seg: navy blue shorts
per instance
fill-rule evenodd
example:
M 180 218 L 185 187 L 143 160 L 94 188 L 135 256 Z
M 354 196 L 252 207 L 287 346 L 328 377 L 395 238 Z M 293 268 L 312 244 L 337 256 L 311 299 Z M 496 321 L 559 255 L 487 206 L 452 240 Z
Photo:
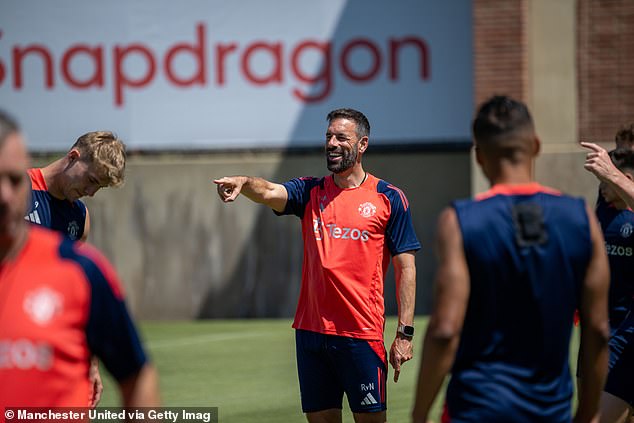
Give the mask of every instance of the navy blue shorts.
M 387 364 L 385 348 L 382 341 L 370 341 L 324 334 L 302 330 L 296 330 L 296 354 L 303 412 L 307 413 L 331 409 L 341 409 L 344 393 L 346 394 L 350 408 L 354 413 L 386 411 Z
M 627 402 L 630 406 L 634 407 L 634 309 L 631 307 L 628 315 L 614 332 L 609 341 L 610 356 L 609 361 L 609 371 L 604 391 L 605 391 Z

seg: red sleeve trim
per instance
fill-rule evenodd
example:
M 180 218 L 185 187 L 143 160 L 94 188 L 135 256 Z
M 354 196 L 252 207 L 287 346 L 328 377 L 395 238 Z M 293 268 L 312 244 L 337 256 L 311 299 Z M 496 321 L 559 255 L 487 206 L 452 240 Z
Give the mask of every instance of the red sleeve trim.
M 32 168 L 27 170 L 28 175 L 31 180 L 31 185 L 33 190 L 38 190 L 47 191 L 48 189 L 44 178 L 42 172 L 40 168 Z
M 524 184 L 497 184 L 495 185 L 487 191 L 475 196 L 475 201 L 480 201 L 498 195 L 533 195 L 539 193 L 543 193 L 560 196 L 561 192 L 557 190 L 547 187 L 535 182 Z

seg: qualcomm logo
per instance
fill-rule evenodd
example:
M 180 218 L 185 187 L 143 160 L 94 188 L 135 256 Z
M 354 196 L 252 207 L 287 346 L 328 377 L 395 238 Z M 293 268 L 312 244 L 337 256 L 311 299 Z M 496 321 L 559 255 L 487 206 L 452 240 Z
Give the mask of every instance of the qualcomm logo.
M 322 219 L 317 218 L 313 220 L 313 228 L 316 241 L 317 240 L 322 240 L 325 232 L 330 238 L 349 240 L 360 240 L 366 243 L 369 239 L 369 232 L 366 230 L 361 230 L 356 228 L 340 227 L 335 224 L 323 224 Z

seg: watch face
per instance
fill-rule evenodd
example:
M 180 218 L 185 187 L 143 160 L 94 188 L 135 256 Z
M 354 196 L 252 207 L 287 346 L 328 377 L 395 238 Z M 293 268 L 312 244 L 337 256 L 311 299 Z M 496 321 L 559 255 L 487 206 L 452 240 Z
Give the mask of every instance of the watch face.
M 414 327 L 412 326 L 403 325 L 402 328 L 401 333 L 402 333 L 406 336 L 410 336 L 410 337 L 414 335 Z

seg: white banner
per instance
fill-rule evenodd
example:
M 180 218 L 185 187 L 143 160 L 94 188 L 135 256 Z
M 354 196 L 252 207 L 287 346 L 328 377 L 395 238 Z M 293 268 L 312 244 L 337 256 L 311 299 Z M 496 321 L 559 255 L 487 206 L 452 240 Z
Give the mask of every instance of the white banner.
M 29 148 L 39 151 L 65 150 L 84 132 L 102 129 L 113 130 L 133 149 L 217 149 L 313 146 L 323 145 L 327 112 L 335 108 L 351 107 L 366 113 L 372 126 L 371 143 L 416 143 L 469 141 L 469 125 L 473 111 L 472 25 L 470 0 L 279 0 L 271 1 L 169 0 L 22 0 L 0 2 L 0 107 L 18 118 L 29 139 Z

